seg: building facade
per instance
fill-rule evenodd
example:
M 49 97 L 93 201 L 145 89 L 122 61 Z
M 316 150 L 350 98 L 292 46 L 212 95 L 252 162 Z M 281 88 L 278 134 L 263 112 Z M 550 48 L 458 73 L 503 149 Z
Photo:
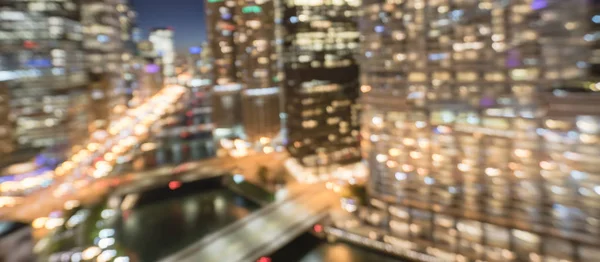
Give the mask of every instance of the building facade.
M 59 4 L 47 5 L 45 1 L 3 1 L 0 5 L 0 44 L 3 48 L 0 52 L 0 84 L 3 90 L 3 99 L 9 98 L 9 105 L 3 100 L 4 109 L 1 116 L 3 129 L 3 149 L 11 149 L 13 155 L 18 155 L 22 152 L 36 152 L 40 149 L 60 144 L 77 142 L 87 135 L 87 76 L 84 65 L 84 53 L 81 47 L 83 36 L 80 20 L 80 6 L 74 1 L 63 1 Z
M 597 4 L 593 1 L 445 1 L 376 1 L 364 1 L 364 13 L 360 21 L 360 30 L 364 38 L 360 53 L 363 110 L 361 135 L 363 154 L 369 165 L 371 175 L 368 188 L 370 197 L 369 206 L 358 213 L 381 236 L 381 240 L 394 248 L 428 255 L 450 261 L 588 261 L 599 254 L 597 222 L 600 217 L 591 203 L 600 196 L 593 189 L 600 188 L 589 178 L 596 171 L 588 161 L 597 156 L 597 112 L 588 106 L 597 102 L 596 94 L 572 94 L 575 87 L 590 93 L 596 88 L 597 74 L 596 64 Z
M 211 51 L 214 62 L 212 77 L 212 82 L 216 85 L 223 85 L 237 82 L 237 77 L 235 67 L 234 33 L 236 29 L 236 24 L 234 18 L 236 3 L 234 0 L 211 0 L 206 2 L 206 18 L 208 45 Z
M 238 137 L 243 134 L 241 122 L 242 116 L 242 103 L 241 99 L 242 87 L 240 84 L 230 84 L 226 85 L 214 85 L 212 88 L 212 117 L 216 130 L 215 135 L 219 138 L 231 136 Z
M 121 16 L 120 10 L 126 9 L 120 0 L 96 0 L 82 2 L 81 19 L 84 35 L 83 44 L 86 54 L 86 62 L 90 80 L 90 110 L 92 114 L 92 129 L 107 127 L 109 121 L 121 115 L 125 110 L 127 106 L 126 83 L 123 77 L 123 65 L 122 56 L 125 51 L 124 44 L 127 39 L 123 39 Z
M 283 26 L 283 69 L 285 76 L 283 87 L 285 95 L 285 113 L 287 117 L 288 152 L 303 165 L 313 167 L 339 163 L 349 163 L 358 161 L 360 157 L 358 136 L 359 122 L 356 102 L 359 86 L 358 75 L 359 71 L 354 55 L 358 48 L 359 35 L 355 19 L 357 18 L 359 1 L 319 1 L 291 0 L 284 1 L 281 7 L 283 14 L 281 22 Z
M 280 92 L 281 71 L 279 67 L 279 46 L 276 40 L 278 26 L 275 22 L 279 16 L 275 1 L 239 1 L 236 6 L 234 19 L 237 25 L 234 37 L 236 56 L 236 76 L 240 83 L 243 83 L 242 104 L 244 130 L 249 142 L 255 142 L 263 138 L 271 139 L 277 136 L 281 128 L 280 111 L 281 111 Z

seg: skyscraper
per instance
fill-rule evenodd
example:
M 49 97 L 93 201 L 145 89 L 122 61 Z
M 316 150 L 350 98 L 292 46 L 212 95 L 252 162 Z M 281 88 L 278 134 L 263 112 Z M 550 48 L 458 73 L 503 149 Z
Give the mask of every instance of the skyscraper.
M 358 109 L 355 103 L 358 96 L 358 66 L 355 61 L 354 54 L 358 47 L 358 34 L 356 22 L 359 1 L 317 1 L 295 0 L 284 2 L 282 7 L 283 40 L 283 67 L 284 73 L 285 111 L 287 115 L 288 149 L 291 155 L 304 165 L 312 167 L 340 163 L 357 162 L 360 158 L 358 136 L 359 123 L 358 118 Z
M 167 78 L 175 76 L 175 50 L 173 37 L 174 33 L 173 29 L 169 28 L 154 28 L 150 33 L 149 40 L 153 45 L 154 51 L 161 59 L 162 64 L 163 74 Z
M 237 27 L 234 35 L 236 55 L 236 73 L 240 83 L 243 83 L 242 104 L 244 130 L 249 141 L 254 142 L 258 141 L 262 138 L 273 138 L 277 136 L 281 128 L 280 111 L 281 104 L 280 99 L 281 95 L 279 85 L 282 77 L 278 65 L 279 52 L 276 36 L 277 26 L 275 22 L 277 15 L 274 1 L 239 1 L 234 18 L 237 22 Z
M 367 224 L 388 229 L 382 240 L 396 248 L 414 251 L 452 261 L 586 261 L 599 254 L 597 223 L 599 217 L 589 199 L 597 198 L 596 183 L 589 179 L 591 173 L 597 172 L 588 161 L 597 156 L 597 112 L 586 107 L 599 99 L 595 93 L 582 96 L 568 90 L 594 91 L 597 79 L 595 49 L 599 18 L 594 21 L 596 4 L 592 1 L 492 1 L 426 1 L 422 0 L 392 1 L 371 1 L 364 2 L 365 12 L 360 24 L 364 40 L 360 53 L 363 109 L 362 122 L 363 154 L 369 163 L 371 175 L 369 185 L 370 202 L 366 217 Z
M 92 129 L 106 127 L 109 121 L 123 113 L 126 108 L 127 103 L 125 82 L 122 74 L 122 56 L 125 50 L 124 45 L 125 41 L 122 37 L 122 30 L 121 16 L 119 10 L 125 9 L 119 0 L 91 0 L 82 3 L 81 18 L 84 35 L 83 44 L 86 54 L 86 61 L 90 79 L 90 91 L 91 101 L 90 108 L 93 115 L 93 124 Z
M 4 109 L 0 118 L 8 121 L 2 121 L 3 149 L 15 149 L 13 155 L 17 155 L 21 152 L 36 152 L 41 148 L 69 142 L 76 143 L 87 134 L 86 86 L 87 78 L 84 68 L 84 55 L 81 48 L 82 30 L 79 22 L 80 6 L 74 1 L 63 1 L 61 5 L 47 5 L 47 1 L 1 1 L 0 6 L 0 44 L 3 48 L 0 52 L 0 86 L 2 86 L 3 99 L 10 98 L 10 106 L 3 100 Z M 2 160 L 6 161 L 5 152 L 10 150 L 2 150 Z
M 213 84 L 218 85 L 222 85 L 236 82 L 235 60 L 234 39 L 234 33 L 236 26 L 233 16 L 235 11 L 236 4 L 234 0 L 208 0 L 206 3 L 206 19 L 208 42 L 208 46 L 211 50 L 214 61 L 213 71 L 212 76 Z

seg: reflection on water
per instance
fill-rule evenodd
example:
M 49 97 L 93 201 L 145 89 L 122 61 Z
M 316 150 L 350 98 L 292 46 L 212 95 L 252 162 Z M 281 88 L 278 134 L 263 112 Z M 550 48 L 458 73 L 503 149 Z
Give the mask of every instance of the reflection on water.
M 381 253 L 342 242 L 330 243 L 324 241 L 310 234 L 306 233 L 293 241 L 270 256 L 273 262 L 401 262 L 404 260 L 385 255 Z
M 337 243 L 322 243 L 298 260 L 298 262 L 355 262 L 398 262 L 402 260 L 379 254 L 374 251 L 361 248 L 344 243 L 339 242 Z
M 118 227 L 120 232 L 119 239 L 123 246 L 134 254 L 141 261 L 155 261 L 160 258 L 182 249 L 205 236 L 222 228 L 247 215 L 254 210 L 258 210 L 259 206 L 236 194 L 226 189 L 216 189 L 207 192 L 158 202 L 154 204 L 142 206 L 133 210 L 129 213 L 124 214 L 122 222 Z

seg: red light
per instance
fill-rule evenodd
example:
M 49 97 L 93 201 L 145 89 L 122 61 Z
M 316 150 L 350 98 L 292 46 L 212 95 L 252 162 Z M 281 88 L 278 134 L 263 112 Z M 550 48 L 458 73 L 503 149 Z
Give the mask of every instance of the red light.
M 37 43 L 34 42 L 29 40 L 27 40 L 23 42 L 23 46 L 28 49 L 32 49 L 37 47 L 38 46 Z
M 190 117 L 193 116 L 193 112 L 191 111 L 187 111 L 186 114 L 186 116 Z
M 313 226 L 313 228 L 316 233 L 319 233 L 323 231 L 323 227 L 321 225 L 317 224 Z
M 179 189 L 177 188 L 181 187 L 181 182 L 177 181 L 171 181 L 170 183 L 169 181 L 168 187 L 172 190 Z
M 127 210 L 123 212 L 122 215 L 124 220 L 127 220 L 130 215 L 130 210 Z
M 258 259 L 257 262 L 271 262 L 271 258 L 267 257 L 262 257 Z

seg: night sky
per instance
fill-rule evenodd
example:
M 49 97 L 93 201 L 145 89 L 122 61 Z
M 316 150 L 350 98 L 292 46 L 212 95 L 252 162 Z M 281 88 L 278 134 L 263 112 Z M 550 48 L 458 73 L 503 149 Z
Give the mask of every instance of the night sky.
M 204 0 L 131 0 L 133 7 L 138 12 L 138 17 L 137 21 L 138 25 L 144 32 L 144 37 L 147 37 L 148 32 L 155 27 L 173 27 L 175 31 L 175 43 L 178 51 L 186 51 L 191 46 L 199 46 L 206 38 L 204 6 Z

